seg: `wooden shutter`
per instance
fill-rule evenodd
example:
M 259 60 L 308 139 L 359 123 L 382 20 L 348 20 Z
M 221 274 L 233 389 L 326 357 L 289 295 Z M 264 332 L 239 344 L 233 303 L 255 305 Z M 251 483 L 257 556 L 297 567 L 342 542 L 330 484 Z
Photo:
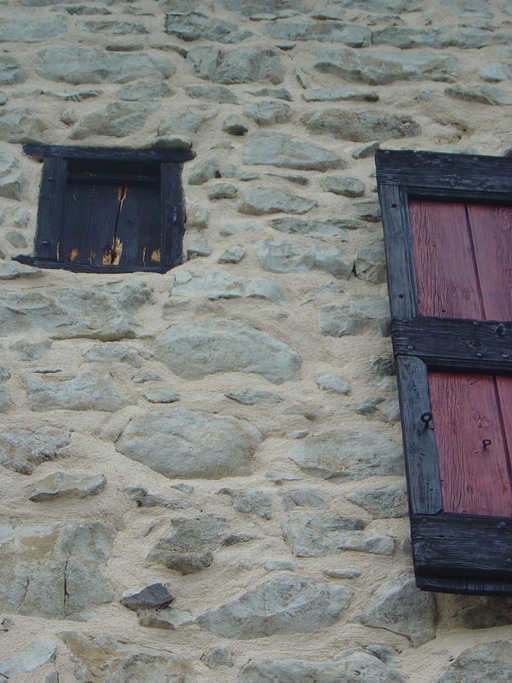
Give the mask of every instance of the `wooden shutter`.
M 413 550 L 417 584 L 427 590 L 512 595 L 512 167 L 512 159 L 427 153 L 378 151 L 376 162 L 387 254 L 393 341 L 401 403 Z

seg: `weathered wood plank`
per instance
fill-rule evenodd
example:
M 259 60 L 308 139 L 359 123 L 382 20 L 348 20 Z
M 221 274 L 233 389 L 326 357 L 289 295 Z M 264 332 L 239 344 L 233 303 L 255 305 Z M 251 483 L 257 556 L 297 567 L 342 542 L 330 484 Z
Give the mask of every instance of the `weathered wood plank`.
M 111 265 L 99 266 L 84 264 L 74 264 L 73 262 L 65 263 L 59 261 L 47 259 L 42 259 L 35 256 L 23 255 L 19 255 L 12 258 L 22 264 L 51 269 L 63 269 L 75 272 L 98 273 L 119 273 L 146 272 L 165 273 L 170 268 L 163 266 L 127 267 Z
M 94 147 L 66 146 L 37 144 L 23 144 L 23 150 L 26 155 L 45 157 L 62 157 L 68 159 L 75 158 L 92 159 L 112 161 L 125 161 L 130 162 L 145 161 L 168 162 L 183 162 L 194 158 L 195 154 L 192 150 L 172 149 L 146 149 L 138 150 L 122 148 Z
M 427 418 L 432 415 L 432 410 L 429 395 L 427 367 L 422 361 L 414 357 L 398 356 L 396 360 L 398 380 L 400 388 L 400 399 L 402 419 L 402 429 L 406 462 L 406 471 L 408 483 L 409 506 L 412 513 L 434 514 L 442 510 L 442 502 L 435 434 Z
M 473 514 L 497 516 L 512 516 L 512 486 L 510 481 L 507 452 L 504 443 L 495 384 L 493 376 L 441 372 L 429 372 L 430 399 L 434 421 L 444 511 L 463 514 Z
M 182 165 L 163 163 L 161 167 L 161 213 L 162 235 L 162 253 L 164 261 L 170 268 L 182 264 L 182 242 L 185 225 L 185 214 L 183 193 L 181 183 Z
M 44 163 L 40 191 L 38 213 L 38 228 L 35 243 L 36 254 L 44 258 L 56 258 L 57 247 L 63 219 L 63 198 L 66 181 L 67 163 L 63 158 L 47 158 Z
M 458 578 L 449 578 L 445 576 L 433 577 L 415 573 L 416 585 L 423 590 L 436 592 L 457 593 L 476 595 L 507 596 L 512 596 L 512 578 L 508 581 L 490 580 L 489 577 L 483 576 L 480 580 L 461 576 Z
M 121 258 L 119 265 L 140 267 L 146 265 L 159 265 L 161 260 L 160 192 L 159 187 L 141 187 L 137 185 L 126 185 L 124 196 L 118 213 L 116 235 L 122 248 Z

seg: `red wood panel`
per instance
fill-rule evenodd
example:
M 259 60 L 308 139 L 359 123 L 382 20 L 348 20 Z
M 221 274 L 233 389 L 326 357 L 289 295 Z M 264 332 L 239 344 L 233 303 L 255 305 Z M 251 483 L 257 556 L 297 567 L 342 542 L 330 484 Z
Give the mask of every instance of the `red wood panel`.
M 409 211 L 419 302 L 419 314 L 429 316 L 477 319 L 482 317 L 483 313 L 477 281 L 473 250 L 469 233 L 465 204 L 419 200 L 409 200 Z
M 512 516 L 512 487 L 510 477 L 508 456 L 503 437 L 500 412 L 498 407 L 495 380 L 492 376 L 429 372 L 429 384 L 439 461 L 443 502 L 443 508 L 446 512 L 503 516 Z M 491 444 L 484 448 L 484 440 L 490 440 Z M 507 388 L 512 395 L 512 381 Z

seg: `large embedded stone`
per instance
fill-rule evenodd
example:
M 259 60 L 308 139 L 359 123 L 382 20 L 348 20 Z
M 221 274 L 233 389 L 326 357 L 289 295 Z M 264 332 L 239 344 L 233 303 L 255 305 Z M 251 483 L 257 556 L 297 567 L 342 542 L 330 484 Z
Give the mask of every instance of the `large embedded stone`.
M 338 155 L 333 152 L 300 139 L 278 134 L 259 132 L 250 135 L 244 147 L 243 155 L 244 163 L 250 165 L 271 165 L 283 168 L 291 168 L 301 170 L 314 170 L 323 171 L 337 168 L 342 169 L 346 167 L 346 162 Z
M 269 225 L 274 229 L 280 232 L 295 235 L 304 235 L 316 239 L 326 240 L 334 238 L 340 241 L 347 241 L 347 233 L 341 227 L 343 221 L 339 219 L 331 219 L 322 221 L 285 216 L 269 220 Z
M 391 665 L 384 661 L 375 654 L 362 648 L 352 648 L 342 652 L 329 660 L 319 661 L 313 661 L 289 659 L 278 660 L 264 659 L 252 659 L 242 667 L 239 677 L 239 683 L 267 683 L 271 681 L 291 683 L 354 683 L 360 680 L 365 683 L 407 683 L 408 679 L 403 676 Z
M 4 16 L 0 25 L 0 42 L 32 43 L 55 39 L 60 39 L 65 37 L 67 32 L 67 23 L 65 17 L 57 15 L 55 16 L 37 16 L 32 15 L 29 22 L 23 17 L 8 17 Z
M 199 616 L 198 625 L 211 631 L 216 635 L 229 638 L 252 639 L 283 633 L 304 632 L 308 633 L 324 627 L 332 626 L 349 604 L 352 596 L 351 591 L 342 586 L 332 586 L 321 581 L 295 576 L 285 576 L 245 593 L 239 598 Z
M 166 584 L 160 582 L 148 585 L 141 589 L 136 591 L 125 591 L 122 596 L 120 601 L 122 605 L 132 610 L 143 609 L 158 609 L 167 607 L 175 597 L 170 592 Z
M 319 557 L 335 555 L 348 550 L 384 555 L 391 555 L 394 551 L 394 542 L 391 537 L 364 531 L 366 524 L 361 518 L 334 517 L 326 518 L 309 513 L 296 513 L 282 518 L 283 537 L 296 557 Z
M 320 308 L 320 326 L 322 335 L 337 337 L 362 334 L 366 332 L 371 332 L 388 336 L 390 331 L 389 304 L 385 299 L 364 299 L 351 301 L 343 304 L 330 304 Z
M 373 475 L 384 476 L 403 475 L 402 449 L 386 438 L 371 430 L 340 429 L 302 439 L 290 449 L 289 456 L 299 467 L 311 475 L 338 483 L 348 480 L 359 480 Z
M 18 109 L 5 109 L 0 112 L 0 140 L 12 143 L 17 143 L 44 142 L 44 132 L 47 127 L 46 122 L 36 113 L 32 109 L 24 108 Z
M 339 87 L 319 88 L 308 90 L 302 94 L 303 100 L 310 102 L 339 101 L 349 100 L 374 102 L 379 100 L 378 94 L 373 91 L 359 91 L 352 87 L 338 86 Z
M 82 522 L 45 526 L 24 526 L 2 529 L 0 548 L 0 609 L 21 614 L 56 619 L 82 619 L 97 606 L 112 601 L 113 591 L 103 575 L 115 535 L 115 530 L 111 525 L 100 522 Z
M 512 644 L 508 641 L 500 640 L 492 643 L 477 644 L 462 652 L 457 658 L 439 677 L 435 679 L 434 683 L 479 683 L 487 680 L 493 683 L 508 683 L 512 678 Z
M 303 214 L 308 212 L 318 205 L 316 200 L 289 193 L 283 190 L 272 188 L 253 187 L 245 192 L 243 203 L 238 206 L 241 213 L 252 215 L 261 215 L 279 213 L 284 213 Z
M 0 55 L 0 84 L 5 85 L 9 85 L 21 83 L 25 81 L 27 77 L 27 69 L 25 64 L 20 60 L 18 58 L 8 54 Z
M 238 100 L 235 94 L 228 87 L 219 85 L 210 86 L 204 85 L 195 85 L 191 86 L 185 87 L 185 91 L 188 97 L 205 101 L 221 103 L 225 103 L 238 104 Z M 236 117 L 236 115 L 231 115 Z
M 354 492 L 346 495 L 347 499 L 351 502 L 363 508 L 372 515 L 377 518 L 397 518 L 406 516 L 408 514 L 407 497 L 405 486 L 394 486 L 386 488 L 363 490 Z
M 334 74 L 348 80 L 363 82 L 373 85 L 383 85 L 398 80 L 429 80 L 454 82 L 458 66 L 458 60 L 452 55 L 435 54 L 419 52 L 391 51 L 383 51 L 379 49 L 369 49 L 362 51 L 354 50 L 350 48 L 332 48 L 321 51 L 317 54 L 314 64 L 314 68 L 321 72 Z
M 399 14 L 420 11 L 423 7 L 423 0 L 330 0 L 330 3 L 347 9 L 362 9 L 367 12 L 375 12 L 387 14 Z
M 37 51 L 34 58 L 37 74 L 43 78 L 54 81 L 63 81 L 76 85 L 86 83 L 125 83 L 133 80 L 145 78 L 167 78 L 175 72 L 175 67 L 166 57 L 143 53 L 120 53 L 89 50 L 76 47 L 70 47 L 53 46 L 43 48 Z
M 222 488 L 219 493 L 230 495 L 232 507 L 243 514 L 254 514 L 264 519 L 270 520 L 272 516 L 272 498 L 263 491 L 258 490 L 238 491 L 234 491 L 228 488 Z
M 241 28 L 235 24 L 221 19 L 211 18 L 199 12 L 190 12 L 186 14 L 180 13 L 166 15 L 165 28 L 166 33 L 177 36 L 179 38 L 186 41 L 194 41 L 200 39 L 213 41 L 228 44 L 239 43 L 254 34 L 248 28 Z
M 154 647 L 147 648 L 137 644 L 120 642 L 109 636 L 94 637 L 77 632 L 67 632 L 59 634 L 72 656 L 75 679 L 77 683 L 88 683 L 93 680 L 103 683 L 151 683 L 192 683 L 196 680 L 192 663 L 182 657 Z
M 181 409 L 168 408 L 151 412 L 131 420 L 116 443 L 116 449 L 123 454 L 170 478 L 203 478 L 216 479 L 229 476 L 249 476 L 252 472 L 252 459 L 264 436 L 247 422 L 230 417 L 210 414 Z
M 176 374 L 187 379 L 199 379 L 209 374 L 220 372 L 240 372 L 257 373 L 274 383 L 279 384 L 288 380 L 298 380 L 301 361 L 300 356 L 289 346 L 258 330 L 244 323 L 216 317 L 194 326 L 184 325 L 173 325 L 156 338 L 154 350 L 155 358 L 164 363 Z
M 512 105 L 512 98 L 507 90 L 494 86 L 475 84 L 477 85 L 457 85 L 451 86 L 445 89 L 445 94 L 455 99 L 464 101 L 490 105 L 504 105 L 508 106 Z
M 474 27 L 468 28 L 458 28 L 441 27 L 425 29 L 407 27 L 391 26 L 374 32 L 372 38 L 372 45 L 388 44 L 398 48 L 405 49 L 425 46 L 430 48 L 443 49 L 454 47 L 461 49 L 480 49 L 485 46 L 508 43 L 508 35 L 507 31 L 487 30 Z
M 475 17 L 479 17 L 492 18 L 494 15 L 489 5 L 487 0 L 443 0 L 443 6 L 447 8 L 455 17 L 462 17 L 464 14 Z
M 18 200 L 20 200 L 24 189 L 28 182 L 26 177 L 20 168 L 16 157 L 9 152 L 4 150 L 0 150 L 0 196 Z M 12 277 L 18 277 L 22 274 L 20 271 L 26 270 L 28 274 L 28 269 L 20 264 L 6 262 L 7 268 L 16 269 L 19 274 Z
M 355 275 L 360 279 L 380 284 L 386 282 L 386 259 L 384 246 L 382 242 L 366 245 L 358 252 L 355 263 Z
M 27 392 L 29 408 L 34 411 L 39 412 L 62 409 L 67 410 L 93 410 L 113 412 L 134 403 L 132 397 L 124 392 L 121 386 L 115 382 L 111 375 L 100 370 L 88 370 L 78 373 L 74 378 L 67 380 L 49 379 L 42 377 L 29 377 L 27 384 Z
M 230 528 L 224 521 L 204 514 L 194 518 L 176 518 L 171 520 L 174 530 L 172 534 L 159 540 L 148 556 L 148 561 L 162 564 L 169 569 L 173 569 L 185 575 L 203 570 L 213 563 L 213 552 L 228 536 Z
M 175 281 L 171 291 L 172 296 L 190 296 L 196 294 L 205 296 L 211 300 L 247 297 L 252 298 L 260 298 L 285 304 L 289 299 L 285 289 L 281 284 L 260 278 L 250 279 L 234 276 L 224 271 L 219 270 L 207 271 L 177 270 L 175 277 Z
M 76 124 L 71 132 L 70 138 L 80 140 L 92 136 L 126 137 L 143 127 L 149 115 L 153 114 L 158 108 L 160 104 L 148 102 L 115 102 L 107 105 L 104 109 L 83 115 Z
M 69 431 L 58 429 L 54 427 L 44 426 L 33 432 L 26 430 L 2 431 L 0 435 L 0 464 L 9 469 L 24 474 L 31 474 L 37 465 L 47 461 L 52 460 L 59 456 L 59 450 L 70 443 L 71 435 Z
M 203 125 L 217 116 L 218 112 L 214 109 L 203 107 L 203 108 L 192 106 L 174 112 L 164 119 L 160 125 L 158 132 L 159 136 L 173 135 L 183 133 L 198 132 Z
M 74 497 L 83 498 L 92 495 L 96 495 L 103 491 L 106 485 L 106 479 L 103 474 L 95 475 L 75 475 L 62 472 L 56 472 L 49 475 L 35 483 L 31 491 L 29 499 L 36 502 L 49 500 L 60 497 Z
M 356 178 L 347 176 L 325 176 L 320 182 L 322 189 L 328 192 L 352 198 L 363 196 L 366 188 L 364 182 Z
M 148 32 L 144 24 L 137 22 L 131 22 L 115 20 L 79 20 L 77 23 L 79 28 L 83 31 L 94 33 L 118 35 L 134 35 L 147 34 Z
M 40 640 L 26 647 L 18 653 L 0 662 L 0 681 L 7 683 L 10 680 L 15 677 L 15 674 L 28 673 L 45 664 L 54 660 L 57 648 L 56 642 L 50 640 Z
M 111 364 L 114 363 L 125 363 L 130 365 L 135 368 L 141 368 L 141 361 L 138 352 L 133 348 L 124 344 L 116 342 L 106 342 L 101 344 L 97 344 L 88 349 L 83 355 L 86 362 L 95 362 Z
M 159 100 L 163 98 L 174 96 L 176 90 L 167 83 L 163 81 L 141 81 L 123 86 L 118 90 L 117 95 L 118 98 L 125 101 L 141 101 L 146 102 Z
M 79 337 L 109 341 L 137 337 L 139 326 L 132 316 L 140 306 L 150 301 L 152 290 L 142 283 L 136 282 L 127 282 L 85 287 L 53 288 L 49 290 L 41 289 L 36 292 L 27 290 L 3 290 L 0 294 L 0 336 L 36 335 L 39 339 L 45 333 L 49 338 L 62 339 Z
M 254 102 L 246 104 L 243 112 L 260 126 L 273 125 L 279 123 L 285 123 L 290 119 L 291 115 L 290 106 L 283 102 L 278 102 L 270 100 L 266 100 L 261 102 Z
M 353 261 L 347 261 L 344 253 L 339 249 L 316 247 L 307 249 L 297 242 L 268 239 L 255 244 L 259 264 L 265 270 L 278 273 L 285 273 L 297 271 L 324 270 L 337 278 L 348 279 L 353 271 Z
M 436 613 L 434 596 L 430 593 L 422 591 L 416 587 L 414 576 L 404 574 L 383 584 L 372 596 L 362 615 L 362 621 L 365 625 L 377 628 L 383 628 L 408 637 L 411 641 L 413 646 L 417 647 L 435 638 L 435 630 L 434 626 Z
M 317 21 L 306 19 L 292 21 L 267 22 L 264 27 L 265 34 L 275 39 L 294 41 L 298 40 L 342 43 L 355 48 L 366 47 L 371 45 L 372 32 L 368 28 L 354 24 L 350 24 L 334 21 Z
M 409 137 L 421 134 L 421 128 L 413 118 L 407 115 L 392 115 L 367 111 L 354 111 L 343 109 L 321 109 L 313 114 L 306 115 L 301 119 L 311 133 L 330 135 L 335 138 L 359 142 L 369 142 L 377 139 L 382 140 Z
M 275 13 L 276 11 L 291 10 L 303 11 L 303 0 L 221 0 L 221 4 L 227 9 L 233 12 L 246 16 L 251 16 L 255 14 L 268 13 Z
M 280 56 L 276 51 L 271 49 L 243 48 L 238 48 L 228 51 L 211 47 L 194 47 L 187 53 L 187 62 L 192 74 L 204 79 L 227 85 L 238 83 L 245 83 L 262 81 L 277 84 L 282 82 L 284 74 L 284 69 Z

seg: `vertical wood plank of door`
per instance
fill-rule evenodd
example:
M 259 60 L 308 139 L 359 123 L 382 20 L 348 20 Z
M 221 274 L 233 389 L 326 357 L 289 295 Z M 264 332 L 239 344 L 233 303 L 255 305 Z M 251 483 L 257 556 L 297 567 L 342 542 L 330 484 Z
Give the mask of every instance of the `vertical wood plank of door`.
M 453 373 L 429 372 L 430 396 L 438 454 L 444 512 L 501 516 L 512 516 L 512 491 L 507 450 L 503 438 L 502 427 L 494 378 L 487 375 L 473 375 Z M 492 442 L 484 447 L 487 441 Z
M 419 314 L 427 316 L 478 319 L 483 315 L 476 275 L 476 271 L 467 218 L 464 204 L 418 200 L 409 200 L 409 209 L 419 304 Z
M 121 251 L 120 266 L 139 268 L 146 267 L 159 267 L 161 258 L 160 194 L 159 187 L 128 185 L 118 214 L 117 235 Z

